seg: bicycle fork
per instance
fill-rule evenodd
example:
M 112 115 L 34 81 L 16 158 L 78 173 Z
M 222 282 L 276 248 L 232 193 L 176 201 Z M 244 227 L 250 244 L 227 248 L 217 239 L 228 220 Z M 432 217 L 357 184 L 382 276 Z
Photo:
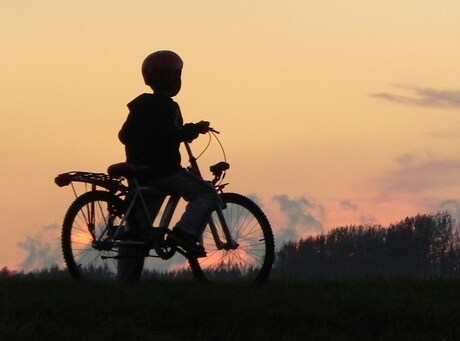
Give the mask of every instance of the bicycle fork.
M 233 250 L 237 249 L 239 245 L 233 238 L 230 232 L 227 222 L 223 213 L 223 209 L 224 203 L 220 201 L 215 211 L 217 215 L 223 234 L 225 238 L 225 243 L 221 239 L 217 227 L 214 221 L 212 215 L 209 219 L 208 223 L 216 246 L 218 250 Z

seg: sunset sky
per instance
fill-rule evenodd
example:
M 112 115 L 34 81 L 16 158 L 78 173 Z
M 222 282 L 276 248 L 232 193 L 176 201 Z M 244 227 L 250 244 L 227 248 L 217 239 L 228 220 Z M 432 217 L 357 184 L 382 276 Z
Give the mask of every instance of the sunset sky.
M 44 264 L 59 256 L 58 226 L 73 198 L 71 189 L 54 186 L 54 177 L 59 173 L 74 170 L 104 172 L 109 164 L 124 160 L 124 151 L 116 136 L 127 115 L 126 104 L 140 93 L 150 91 L 142 82 L 140 66 L 146 55 L 160 49 L 175 50 L 184 60 L 182 92 L 176 97 L 186 121 L 209 120 L 219 131 L 231 168 L 227 176 L 228 190 L 256 197 L 271 220 L 278 242 L 324 231 L 336 226 L 363 223 L 390 224 L 411 215 L 449 209 L 455 217 L 460 217 L 460 2 L 452 0 L 425 1 L 407 0 L 366 1 L 362 0 L 290 0 L 278 1 L 162 0 L 125 1 L 119 0 L 22 0 L 0 2 L 0 131 L 1 141 L 0 214 L 1 220 L 0 267 L 29 270 Z M 222 159 L 216 143 L 201 161 L 203 169 Z M 203 141 L 192 144 L 198 152 Z

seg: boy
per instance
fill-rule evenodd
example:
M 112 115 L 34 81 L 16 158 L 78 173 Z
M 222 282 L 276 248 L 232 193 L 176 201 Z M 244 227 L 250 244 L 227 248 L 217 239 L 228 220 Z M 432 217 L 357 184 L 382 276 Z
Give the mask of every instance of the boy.
M 171 51 L 158 51 L 147 56 L 142 65 L 142 74 L 146 85 L 152 88 L 154 94 L 142 94 L 128 104 L 130 112 L 119 134 L 119 139 L 125 146 L 127 162 L 140 166 L 148 166 L 148 169 L 139 181 L 144 185 L 154 186 L 163 190 L 168 193 L 180 195 L 188 202 L 185 212 L 169 237 L 195 257 L 202 257 L 206 256 L 204 248 L 199 242 L 207 221 L 218 200 L 216 191 L 211 184 L 184 170 L 181 166 L 180 143 L 185 141 L 190 142 L 202 134 L 207 133 L 209 129 L 209 122 L 205 121 L 184 124 L 179 106 L 172 98 L 179 93 L 181 86 L 181 76 L 183 61 L 177 54 Z M 159 209 L 156 198 L 146 196 L 146 202 L 153 220 Z M 139 222 L 143 214 L 138 208 L 135 213 L 135 221 L 141 228 L 150 227 L 152 222 L 147 225 Z

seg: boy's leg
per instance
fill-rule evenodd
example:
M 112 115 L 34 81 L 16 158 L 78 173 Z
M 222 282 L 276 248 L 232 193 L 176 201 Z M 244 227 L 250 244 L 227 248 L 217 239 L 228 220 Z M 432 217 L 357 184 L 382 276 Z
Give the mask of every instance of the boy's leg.
M 183 232 L 196 238 L 200 237 L 206 224 L 208 218 L 216 206 L 218 199 L 218 195 L 213 186 L 213 185 L 186 171 L 182 171 L 171 176 L 156 180 L 152 183 L 156 186 L 174 194 L 182 196 L 188 202 L 185 211 L 176 226 Z

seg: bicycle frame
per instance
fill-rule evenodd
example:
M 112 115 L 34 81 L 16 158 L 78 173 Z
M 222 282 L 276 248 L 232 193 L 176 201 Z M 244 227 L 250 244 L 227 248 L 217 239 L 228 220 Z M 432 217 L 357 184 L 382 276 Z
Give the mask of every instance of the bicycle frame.
M 123 245 L 143 243 L 134 241 L 117 241 L 117 237 L 122 232 L 128 230 L 127 225 L 127 221 L 137 202 L 140 201 L 142 209 L 148 221 L 153 222 L 154 217 L 150 217 L 148 208 L 144 198 L 143 193 L 150 192 L 167 195 L 169 196 L 160 219 L 158 227 L 151 228 L 166 229 L 170 226 L 173 216 L 181 197 L 165 193 L 154 187 L 140 186 L 136 178 L 130 179 L 131 185 L 129 188 L 121 182 L 129 177 L 125 174 L 110 174 L 110 170 L 108 175 L 101 173 L 75 172 L 64 173 L 57 176 L 55 180 L 56 184 L 61 187 L 71 184 L 75 195 L 77 194 L 73 186 L 73 182 L 82 182 L 90 185 L 91 191 L 95 191 L 97 186 L 101 187 L 114 194 L 120 196 L 124 196 L 129 203 L 117 228 L 110 236 L 109 240 L 107 240 L 109 225 L 101 236 L 101 240 L 94 240 L 94 246 L 102 248 L 110 247 L 107 242 L 115 247 Z M 224 203 L 220 199 L 215 209 L 225 240 L 221 239 L 217 226 L 212 217 L 210 217 L 208 223 L 217 249 L 222 250 L 222 249 L 229 250 L 238 248 L 238 244 L 232 236 L 223 213 Z M 220 162 L 210 167 L 210 169 L 214 176 L 214 179 L 210 181 L 218 193 L 222 193 L 227 184 L 219 183 L 225 176 L 225 171 L 229 168 L 229 164 L 225 162 Z M 189 143 L 183 142 L 188 155 L 190 164 L 187 170 L 192 173 L 203 179 L 196 159 L 193 154 Z M 215 136 L 217 132 L 211 129 L 211 133 Z
M 215 210 L 216 212 L 225 237 L 225 241 L 222 241 L 219 235 L 219 232 L 215 223 L 210 216 L 208 223 L 216 246 L 218 250 L 226 249 L 228 250 L 237 248 L 238 246 L 237 242 L 233 239 L 222 211 L 224 209 L 223 204 L 224 203 L 219 200 Z M 133 182 L 131 197 L 132 196 L 130 204 L 124 215 L 121 224 L 125 224 L 128 217 L 135 205 L 137 200 L 140 200 L 143 210 L 143 212 L 148 221 L 153 221 L 154 217 L 150 217 L 147 206 L 142 193 L 145 192 L 151 192 L 161 194 L 165 194 L 154 187 L 140 186 L 135 178 Z M 174 213 L 181 198 L 180 196 L 170 195 L 165 206 L 165 208 L 160 218 L 159 227 L 152 227 L 155 228 L 165 228 L 169 227 Z M 190 145 L 185 142 L 185 146 L 189 159 L 190 165 L 188 168 L 189 171 L 202 178 L 197 161 L 192 152 Z M 213 185 L 216 187 L 216 191 L 222 191 L 226 184 L 216 186 L 217 182 L 221 179 L 221 175 L 219 170 L 212 181 Z

